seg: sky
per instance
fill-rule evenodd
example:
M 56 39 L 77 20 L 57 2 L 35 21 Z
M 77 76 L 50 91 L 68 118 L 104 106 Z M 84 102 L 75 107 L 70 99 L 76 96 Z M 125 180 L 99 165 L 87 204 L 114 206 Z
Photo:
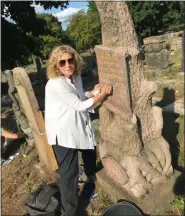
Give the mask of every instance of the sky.
M 69 4 L 67 8 L 62 10 L 60 9 L 54 9 L 56 8 L 49 10 L 44 10 L 44 8 L 42 6 L 38 5 L 32 5 L 35 9 L 36 13 L 46 13 L 51 14 L 56 17 L 57 17 L 60 22 L 62 22 L 62 28 L 65 30 L 67 27 L 67 23 L 68 25 L 67 19 L 73 15 L 75 13 L 82 9 L 85 10 L 87 10 L 88 6 L 88 2 L 86 1 L 78 2 L 72 1 L 74 2 L 69 1 Z
M 80 10 L 87 10 L 88 8 L 88 1 L 80 1 L 82 2 L 76 1 L 69 1 L 69 4 L 66 9 L 61 10 L 60 8 L 56 9 L 54 8 L 50 10 L 44 10 L 44 8 L 42 6 L 33 4 L 31 6 L 35 8 L 36 13 L 44 13 L 51 14 L 56 17 L 58 18 L 58 19 L 62 24 L 62 28 L 64 31 L 67 27 L 68 22 L 67 21 L 72 15 Z M 11 16 L 5 18 L 10 22 L 15 23 L 11 18 Z

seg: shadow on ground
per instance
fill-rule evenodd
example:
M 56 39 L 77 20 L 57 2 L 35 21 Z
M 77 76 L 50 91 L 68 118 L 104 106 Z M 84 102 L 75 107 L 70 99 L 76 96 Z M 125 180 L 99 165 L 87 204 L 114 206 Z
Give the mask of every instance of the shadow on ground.
M 177 136 L 179 132 L 179 124 L 176 120 L 178 119 L 179 115 L 179 114 L 174 113 L 174 107 L 172 111 L 172 113 L 164 112 L 163 113 L 163 129 L 162 134 L 169 144 L 172 157 L 172 166 L 176 169 L 180 171 L 184 171 L 179 167 L 178 163 L 178 159 L 180 151 L 180 146 Z M 175 91 L 174 89 L 164 88 L 163 91 L 163 96 L 162 100 L 155 104 L 158 105 L 156 106 L 162 107 L 166 106 L 175 102 L 176 98 L 175 97 Z
M 91 197 L 94 193 L 95 189 L 95 183 L 85 183 L 80 194 L 79 199 L 79 203 L 78 214 L 81 216 L 87 216 L 89 215 L 86 209 L 89 205 L 90 203 L 92 210 L 93 213 L 94 209 L 92 202 L 91 204 Z

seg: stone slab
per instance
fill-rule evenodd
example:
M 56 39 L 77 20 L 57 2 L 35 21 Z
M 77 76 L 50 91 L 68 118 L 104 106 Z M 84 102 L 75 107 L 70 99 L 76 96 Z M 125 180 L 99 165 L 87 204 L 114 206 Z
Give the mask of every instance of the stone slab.
M 126 190 L 109 178 L 107 177 L 104 169 L 102 169 L 96 174 L 98 183 L 110 197 L 111 200 L 116 203 L 119 200 L 126 200 L 134 203 L 139 207 L 140 207 L 142 211 L 146 214 L 155 215 L 165 215 L 171 201 L 174 199 L 175 195 L 173 191 L 174 186 L 176 183 L 177 179 L 181 176 L 180 172 L 175 170 L 173 176 L 166 182 L 162 184 L 156 186 L 153 191 L 150 195 L 140 200 L 138 200 L 130 195 L 128 193 Z
M 48 170 L 52 170 L 55 171 L 58 167 L 53 151 L 52 147 L 47 143 L 47 139 L 45 134 L 44 121 L 41 113 L 39 110 L 36 114 L 32 106 L 32 101 L 29 100 L 28 95 L 24 87 L 25 86 L 19 85 L 21 86 L 16 86 L 18 92 L 20 97 L 20 99 L 24 108 L 25 113 L 31 127 L 36 146 L 40 161 L 45 165 Z
M 132 116 L 132 112 L 131 108 L 130 103 L 131 98 L 129 90 L 129 80 L 128 76 L 126 60 L 125 59 L 126 51 L 125 49 L 120 47 L 118 48 L 109 48 L 101 45 L 95 47 L 95 53 L 96 51 L 99 78 L 100 84 L 104 85 L 105 84 L 111 84 L 113 88 L 113 94 L 109 96 L 107 100 L 104 102 L 104 106 L 111 111 L 125 119 L 130 119 Z
M 17 67 L 13 69 L 13 76 L 16 88 L 18 87 L 16 86 L 23 86 L 26 91 L 27 96 L 29 100 L 30 102 L 31 100 L 31 106 L 33 110 L 33 111 L 35 114 L 38 110 L 39 112 L 39 105 L 37 100 L 29 78 L 24 68 L 18 67 Z
M 169 67 L 169 51 L 167 49 L 163 49 L 159 52 L 155 52 L 145 53 L 145 60 L 148 66 L 148 67 L 152 69 L 153 68 L 162 69 L 160 70 L 165 69 Z

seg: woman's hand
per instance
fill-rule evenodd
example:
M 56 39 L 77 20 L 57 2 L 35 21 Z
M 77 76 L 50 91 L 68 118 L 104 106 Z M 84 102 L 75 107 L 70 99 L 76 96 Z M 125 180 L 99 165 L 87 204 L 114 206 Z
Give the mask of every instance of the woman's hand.
M 110 95 L 112 92 L 112 86 L 109 84 L 106 89 L 106 94 Z
M 20 139 L 24 138 L 25 136 L 25 134 L 20 132 L 18 133 L 17 134 L 17 138 Z
M 91 91 L 94 91 L 101 90 L 100 85 L 101 84 L 97 84 L 93 87 L 95 88 Z
M 106 95 L 110 95 L 112 92 L 112 86 L 110 84 L 106 84 L 106 85 L 102 87 L 101 92 L 104 96 Z
M 92 92 L 96 92 L 99 91 L 103 92 L 104 95 L 110 95 L 112 92 L 112 86 L 109 84 L 107 84 L 101 88 L 100 85 L 101 84 L 97 84 L 94 86 L 94 90 L 93 88 Z M 95 95 L 97 95 L 96 93 Z
M 109 84 L 104 85 L 101 89 L 101 92 L 95 96 L 93 98 L 93 105 L 95 105 L 101 101 L 106 95 L 110 95 L 112 92 L 112 86 Z
M 15 139 L 20 139 L 24 137 L 25 135 L 24 134 L 19 132 L 20 133 L 13 133 L 8 131 L 4 129 L 2 133 L 2 136 L 6 137 L 4 138 Z

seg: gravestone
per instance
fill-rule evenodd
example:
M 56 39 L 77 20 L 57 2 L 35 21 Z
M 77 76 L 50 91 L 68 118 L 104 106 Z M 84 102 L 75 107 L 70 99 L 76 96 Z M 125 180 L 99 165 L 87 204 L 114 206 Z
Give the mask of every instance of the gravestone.
M 26 135 L 25 138 L 29 146 L 34 144 L 34 140 L 31 128 L 30 127 L 27 117 L 26 118 L 25 113 L 20 99 L 19 95 L 17 91 L 13 77 L 12 71 L 10 70 L 6 70 L 5 72 L 7 79 L 9 87 L 8 92 L 9 95 L 13 102 L 13 104 L 12 104 L 14 112 L 17 125 L 19 130 L 21 131 Z
M 26 117 L 29 123 L 34 139 L 38 155 L 41 162 L 50 170 L 51 170 L 55 171 L 58 167 L 52 147 L 48 144 L 45 129 L 44 120 L 41 112 L 36 98 L 30 81 L 24 69 L 20 67 L 18 67 L 13 69 L 13 76 L 16 88 Z
M 41 73 L 42 69 L 42 63 L 41 58 L 37 56 L 33 56 L 33 61 L 38 73 Z
M 110 1 L 108 2 L 95 2 L 99 12 L 102 25 L 102 45 L 95 46 L 98 67 L 99 79 L 101 84 L 110 83 L 113 87 L 113 94 L 105 101 L 99 111 L 100 119 L 100 130 L 101 136 L 99 144 L 99 150 L 104 168 L 97 175 L 98 180 L 114 201 L 121 199 L 127 199 L 136 203 L 147 213 L 164 213 L 164 209 L 169 203 L 173 199 L 174 195 L 171 191 L 175 180 L 178 173 L 174 176 L 171 161 L 171 157 L 169 145 L 162 135 L 163 121 L 161 108 L 152 105 L 152 97 L 157 89 L 156 84 L 145 79 L 143 72 L 142 53 L 138 43 L 132 19 L 128 10 L 127 4 L 123 2 Z M 162 198 L 165 198 L 164 203 L 160 203 Z

